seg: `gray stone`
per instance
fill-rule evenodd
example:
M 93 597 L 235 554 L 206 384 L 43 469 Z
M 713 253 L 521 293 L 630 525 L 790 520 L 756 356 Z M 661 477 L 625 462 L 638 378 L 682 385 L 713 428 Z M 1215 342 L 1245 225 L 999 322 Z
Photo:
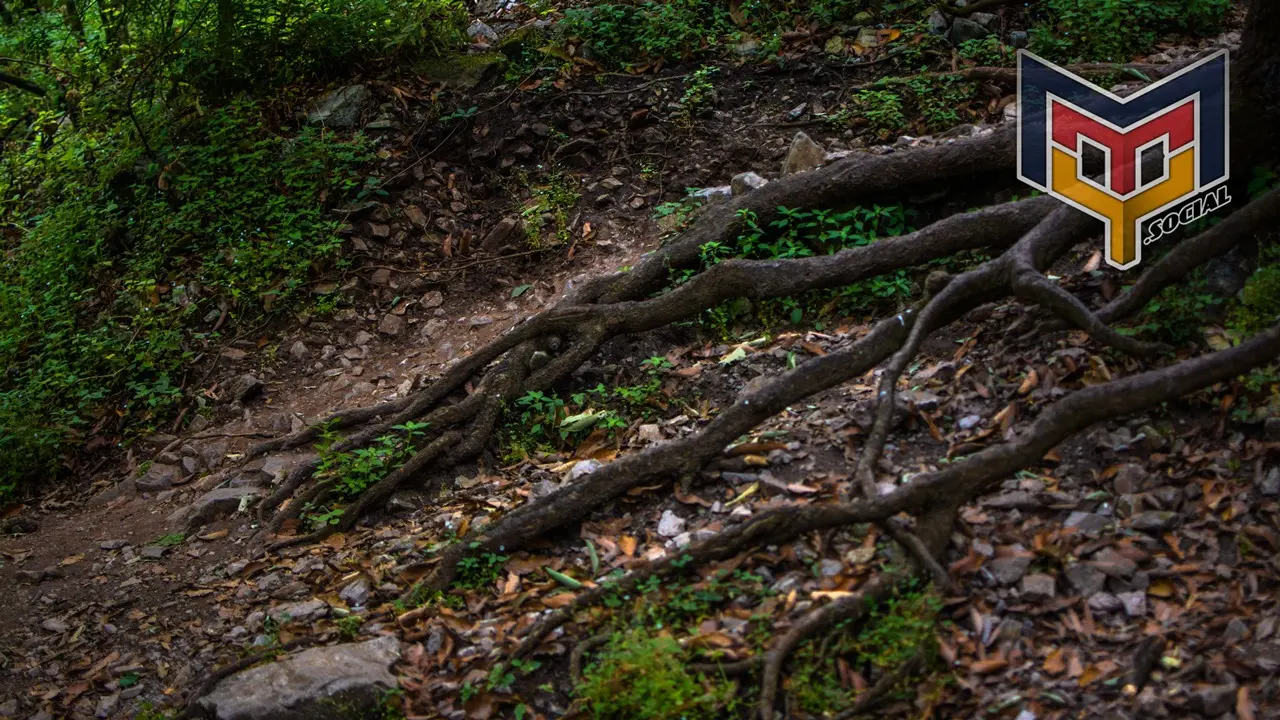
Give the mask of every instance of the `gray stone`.
M 270 611 L 269 615 L 279 623 L 300 622 L 306 623 L 325 617 L 329 611 L 329 606 L 324 600 L 313 598 L 308 600 L 282 605 Z
M 1093 513 L 1088 513 L 1076 511 L 1070 514 L 1063 525 L 1068 528 L 1074 528 L 1081 533 L 1091 535 L 1096 534 L 1107 528 L 1110 524 L 1110 519 L 1104 516 Z
M 767 180 L 756 173 L 748 171 L 735 175 L 731 180 L 730 186 L 733 196 L 739 196 L 751 191 L 764 187 L 768 182 Z
M 1019 49 L 1026 48 L 1029 44 L 1029 34 L 1025 31 L 1019 30 L 1009 32 L 1009 44 L 1013 47 Z
M 825 164 L 826 151 L 802 131 L 795 135 L 783 163 L 781 174 L 786 176 L 818 168 Z
M 1263 495 L 1269 497 L 1274 497 L 1280 494 L 1280 465 L 1270 469 L 1266 474 L 1258 487 L 1259 492 Z
M 949 39 L 953 45 L 960 46 L 965 42 L 984 38 L 991 34 L 990 30 L 977 22 L 966 18 L 956 18 L 953 22 L 949 34 Z
M 1021 591 L 1024 598 L 1031 601 L 1041 601 L 1051 599 L 1055 596 L 1055 581 L 1053 577 L 1045 574 L 1033 574 L 1025 576 L 1022 580 Z
M 44 630 L 55 633 L 64 633 L 69 629 L 69 625 L 65 621 L 55 618 L 49 618 L 42 622 L 41 626 Z
M 661 517 L 657 531 L 659 535 L 670 538 L 679 535 L 685 531 L 686 521 L 682 518 L 669 510 L 665 510 Z
M 366 578 L 361 576 L 351 582 L 340 591 L 339 597 L 351 607 L 363 606 L 368 601 L 371 591 L 371 582 Z
M 1146 599 L 1146 593 L 1142 591 L 1120 593 L 1116 596 L 1123 605 L 1126 614 L 1130 617 L 1140 617 L 1145 615 L 1147 610 Z
M 1106 548 L 1095 555 L 1091 564 L 1100 571 L 1110 577 L 1124 579 L 1131 578 L 1138 568 L 1136 562 L 1112 548 Z
M 1114 595 L 1106 592 L 1099 592 L 1090 597 L 1087 602 L 1090 609 L 1096 612 L 1109 613 L 1119 612 L 1125 607 L 1123 602 Z
M 601 463 L 593 459 L 589 459 L 577 462 L 569 471 L 567 476 L 567 480 L 574 481 L 594 472 L 602 467 Z
M 170 527 L 185 527 L 188 532 L 203 525 L 236 512 L 244 498 L 256 498 L 262 494 L 262 490 L 254 487 L 228 487 L 213 490 L 198 499 L 190 505 L 176 511 L 167 518 Z
M 290 349 L 290 355 L 296 360 L 303 361 L 309 358 L 311 353 L 304 342 L 300 340 L 293 343 Z
M 199 471 L 200 467 L 199 459 L 195 457 L 184 457 L 182 460 L 182 467 L 184 472 L 188 475 L 192 475 Z
M 141 492 L 158 492 L 169 488 L 182 477 L 182 471 L 179 466 L 156 463 L 149 468 L 145 474 L 134 480 L 135 487 Z
M 206 442 L 199 447 L 199 453 L 204 462 L 207 467 L 214 468 L 218 467 L 224 460 L 229 448 L 227 439 L 214 439 Z
M 843 563 L 839 560 L 829 558 L 825 558 L 819 562 L 820 573 L 824 577 L 833 577 L 840 574 L 844 567 Z
M 988 563 L 986 567 L 994 578 L 1002 585 L 1013 585 L 1019 582 L 1029 568 L 1033 558 L 1030 554 L 1022 554 L 997 558 Z
M 111 693 L 100 698 L 96 707 L 95 714 L 95 718 L 109 718 L 115 711 L 118 706 L 121 695 L 118 693 Z
M 1237 688 L 1233 685 L 1218 685 L 1197 689 L 1191 695 L 1189 705 L 1203 717 L 1221 717 L 1231 711 L 1236 698 Z
M 712 202 L 728 199 L 734 195 L 731 186 L 717 186 L 715 187 L 703 188 L 691 193 L 692 197 Z
M 1087 563 L 1077 563 L 1068 567 L 1066 571 L 1067 582 L 1074 592 L 1083 597 L 1088 598 L 1104 589 L 1106 579 L 1106 575 L 1096 567 Z
M 388 313 L 389 314 L 383 316 L 378 326 L 378 330 L 383 333 L 394 337 L 399 335 L 403 332 L 405 325 L 405 321 L 402 317 Z
M 145 546 L 140 551 L 141 557 L 148 559 L 162 559 L 168 551 L 168 548 L 161 546 Z
M 1238 617 L 1234 617 L 1228 623 L 1226 628 L 1223 633 L 1223 640 L 1229 645 L 1236 643 L 1248 637 L 1249 633 L 1248 625 L 1244 621 Z
M 216 720 L 335 720 L 352 717 L 352 708 L 365 708 L 364 713 L 377 718 L 379 701 L 385 692 L 397 687 L 397 681 L 390 668 L 399 658 L 399 643 L 393 636 L 382 636 L 365 642 L 310 649 L 284 660 L 237 673 L 219 683 L 198 705 L 205 715 Z
M 961 430 L 969 430 L 981 423 L 981 416 L 975 414 L 971 414 L 963 417 L 958 421 L 958 425 Z
M 1113 487 L 1117 495 L 1130 495 L 1138 493 L 1144 489 L 1148 475 L 1147 471 L 1142 466 L 1135 463 L 1126 463 L 1119 468 L 1113 480 Z
M 935 9 L 929 16 L 927 20 L 929 28 L 929 32 L 935 35 L 942 36 L 946 36 L 949 26 L 949 21 L 947 16 L 941 10 Z
M 252 399 L 262 392 L 264 386 L 263 382 L 251 374 L 246 373 L 235 378 L 227 383 L 222 399 L 223 402 L 245 402 Z
M 479 20 L 474 20 L 467 29 L 467 36 L 474 40 L 482 40 L 489 44 L 496 42 L 499 38 L 498 34 L 488 25 Z
M 365 85 L 351 85 L 336 90 L 323 97 L 312 107 L 306 118 L 307 123 L 313 125 L 321 125 L 334 128 L 351 128 L 357 124 L 364 106 L 370 101 L 371 93 Z
M 988 29 L 994 30 L 999 25 L 999 16 L 993 13 L 973 12 L 968 17 L 969 19 Z
M 481 249 L 488 251 L 498 251 L 516 244 L 522 239 L 523 233 L 517 231 L 522 227 L 521 221 L 514 217 L 507 217 L 500 221 L 488 234 L 481 243 Z
M 103 550 L 114 550 L 122 548 L 130 544 L 127 540 L 120 539 L 116 540 L 110 540 L 99 542 L 99 548 Z
M 1165 511 L 1148 511 L 1133 515 L 1129 520 L 1129 526 L 1134 529 L 1147 532 L 1159 532 L 1171 529 L 1178 525 L 1179 519 L 1177 513 Z
M 1270 440 L 1280 440 L 1280 416 L 1276 417 L 1271 417 L 1266 420 L 1264 424 L 1264 430 L 1266 437 Z

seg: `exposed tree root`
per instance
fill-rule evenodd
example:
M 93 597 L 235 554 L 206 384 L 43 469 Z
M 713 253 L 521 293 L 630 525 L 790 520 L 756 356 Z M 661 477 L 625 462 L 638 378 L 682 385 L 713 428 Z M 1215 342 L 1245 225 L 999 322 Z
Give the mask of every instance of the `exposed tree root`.
M 453 446 L 441 457 L 434 440 L 430 446 L 440 466 L 454 465 L 478 454 L 490 438 L 503 404 L 531 389 L 545 389 L 588 359 L 608 337 L 654 329 L 687 318 L 734 297 L 769 298 L 834 287 L 977 247 L 1005 247 L 1047 215 L 1054 204 L 1040 197 L 949 218 L 909 235 L 831 255 L 779 261 L 732 261 L 721 263 L 674 290 L 643 301 L 626 298 L 647 295 L 660 288 L 670 270 L 697 262 L 701 244 L 726 234 L 725 224 L 704 217 L 686 234 L 648 258 L 631 272 L 582 283 L 571 291 L 563 304 L 532 318 L 451 367 L 444 376 L 409 398 L 327 418 L 333 428 L 367 423 L 359 432 L 333 445 L 331 453 L 347 452 L 363 447 L 408 421 L 428 422 L 437 440 L 447 436 Z M 1007 152 L 1008 134 L 995 134 L 931 150 L 940 166 L 925 174 L 912 170 L 917 164 L 866 157 L 857 162 L 839 161 L 828 167 L 778 182 L 777 200 L 761 201 L 754 192 L 736 204 L 766 217 L 798 193 L 808 201 L 815 197 L 884 188 L 885 175 L 899 175 L 898 181 L 917 184 L 964 170 L 963 162 L 980 170 L 995 157 Z M 526 381 L 501 381 L 502 390 L 486 403 L 473 395 L 453 406 L 436 406 L 494 360 L 502 361 L 487 371 L 482 385 L 499 376 L 526 372 L 537 343 L 564 335 L 576 335 L 576 341 Z M 276 491 L 258 509 L 266 534 L 273 533 L 322 493 L 314 487 L 299 491 L 321 465 L 319 457 L 296 467 Z M 249 456 L 304 444 L 318 437 L 320 428 L 312 427 L 287 437 L 258 445 Z M 412 473 L 397 472 L 357 505 L 360 513 L 388 495 Z M 347 526 L 360 516 L 349 508 L 340 524 L 289 544 L 311 539 Z M 461 435 L 448 434 L 462 422 L 472 423 Z M 428 458 L 407 465 L 415 472 L 427 466 Z M 480 422 L 470 422 L 481 412 Z

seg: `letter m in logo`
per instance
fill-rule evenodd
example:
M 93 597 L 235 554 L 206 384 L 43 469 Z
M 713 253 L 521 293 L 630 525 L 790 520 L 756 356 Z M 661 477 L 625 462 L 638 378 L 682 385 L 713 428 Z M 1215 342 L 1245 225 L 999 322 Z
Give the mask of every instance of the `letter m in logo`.
M 1119 269 L 1129 269 L 1141 261 L 1140 227 L 1147 219 L 1228 180 L 1228 57 L 1224 50 L 1124 99 L 1026 51 L 1019 51 L 1018 178 L 1106 223 L 1106 260 Z M 1101 182 L 1085 175 L 1085 155 L 1101 158 Z M 1155 152 L 1164 159 L 1153 174 L 1143 161 Z

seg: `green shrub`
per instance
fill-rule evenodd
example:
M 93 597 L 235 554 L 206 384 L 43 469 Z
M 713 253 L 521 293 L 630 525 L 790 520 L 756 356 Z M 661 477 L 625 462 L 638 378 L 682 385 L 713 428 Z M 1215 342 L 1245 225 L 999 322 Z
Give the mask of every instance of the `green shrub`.
M 615 633 L 597 661 L 586 667 L 574 693 L 593 716 L 621 720 L 695 720 L 719 717 L 717 709 L 730 699 L 734 691 L 733 685 L 720 680 L 710 681 L 703 675 L 691 672 L 685 665 L 680 645 L 670 636 L 651 635 L 646 630 L 633 630 L 626 633 Z
M 325 198 L 357 188 L 356 168 L 370 156 L 365 138 L 342 139 L 327 131 L 307 129 L 289 143 L 263 125 L 252 105 L 234 104 L 211 112 L 206 122 L 191 129 L 165 168 L 145 164 L 142 152 L 120 125 L 105 133 L 83 131 L 60 140 L 53 153 L 35 144 L 4 158 L 6 173 L 0 177 L 0 216 L 26 232 L 8 237 L 8 261 L 0 269 L 0 422 L 0 495 L 13 491 L 20 482 L 55 473 L 66 451 L 84 443 L 96 425 L 98 433 L 146 432 L 171 415 L 183 395 L 184 365 L 226 342 L 210 329 L 224 307 L 241 323 L 297 305 L 314 270 L 334 261 L 340 245 L 337 221 L 325 213 Z
M 1088 61 L 1128 62 L 1136 55 L 1148 52 L 1161 34 L 1175 31 L 1202 34 L 1212 33 L 1220 27 L 1231 4 L 1228 0 L 1047 0 L 1042 5 L 1045 18 L 1031 29 L 1031 50 L 1050 59 L 1065 62 Z

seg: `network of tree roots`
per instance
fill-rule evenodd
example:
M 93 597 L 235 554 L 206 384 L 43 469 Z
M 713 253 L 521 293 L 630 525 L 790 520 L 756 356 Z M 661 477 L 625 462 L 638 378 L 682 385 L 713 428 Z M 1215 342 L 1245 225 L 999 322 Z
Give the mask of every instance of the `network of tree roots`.
M 1073 247 L 1100 234 L 1100 223 L 1048 197 L 1033 197 L 947 217 L 917 231 L 827 256 L 765 261 L 732 260 L 712 266 L 676 288 L 663 292 L 671 269 L 697 268 L 702 245 L 730 240 L 743 231 L 740 209 L 768 222 L 780 208 L 850 207 L 862 199 L 1002 174 L 1012 179 L 1017 145 L 1013 127 L 940 146 L 886 155 L 857 155 L 777 182 L 704 211 L 692 226 L 629 270 L 572 285 L 558 305 L 530 319 L 449 368 L 443 376 L 404 399 L 328 417 L 326 426 L 350 432 L 331 451 L 354 450 L 410 421 L 429 424 L 415 455 L 348 506 L 340 521 L 307 536 L 278 537 L 283 522 L 335 495 L 331 482 L 316 474 L 318 460 L 297 467 L 259 509 L 259 552 L 312 541 L 350 526 L 401 487 L 477 457 L 494 438 L 504 407 L 528 391 L 547 391 L 585 362 L 611 337 L 661 328 L 734 298 L 777 298 L 849 283 L 981 248 L 995 257 L 960 275 L 930 274 L 923 299 L 827 355 L 812 358 L 737 400 L 695 434 L 625 456 L 511 512 L 449 546 L 432 559 L 415 593 L 447 588 L 462 558 L 489 552 L 512 552 L 641 486 L 692 483 L 732 442 L 791 404 L 882 367 L 872 430 L 865 436 L 851 485 L 859 493 L 834 502 L 767 510 L 687 548 L 684 558 L 658 561 L 580 595 L 530 628 L 515 653 L 529 655 L 553 631 L 611 591 L 632 589 L 644 578 L 726 558 L 818 530 L 871 522 L 900 545 L 913 561 L 864 585 L 858 593 L 815 607 L 759 656 L 717 669 L 726 673 L 758 673 L 760 717 L 773 718 L 783 663 L 799 643 L 842 622 L 856 621 L 910 577 L 945 585 L 950 582 L 940 560 L 958 510 L 1021 469 L 1034 465 L 1064 440 L 1097 422 L 1134 413 L 1241 375 L 1280 356 L 1280 323 L 1229 349 L 1175 362 L 1160 346 L 1139 342 L 1110 327 L 1211 259 L 1280 222 L 1280 189 L 1257 197 L 1202 234 L 1185 239 L 1103 308 L 1095 310 L 1048 278 L 1044 271 Z M 1147 360 L 1145 372 L 1079 390 L 1045 407 L 1007 441 L 923 475 L 885 495 L 877 491 L 874 471 L 890 434 L 899 381 L 929 336 L 978 306 L 1009 297 L 1039 308 L 1029 332 L 1074 328 L 1087 332 L 1097 343 Z M 1275 37 L 1275 8 L 1256 2 L 1236 68 L 1238 74 L 1276 67 L 1275 50 L 1257 51 L 1258 37 Z M 249 459 L 316 441 L 319 426 L 254 446 Z M 851 713 L 875 699 L 869 693 Z

